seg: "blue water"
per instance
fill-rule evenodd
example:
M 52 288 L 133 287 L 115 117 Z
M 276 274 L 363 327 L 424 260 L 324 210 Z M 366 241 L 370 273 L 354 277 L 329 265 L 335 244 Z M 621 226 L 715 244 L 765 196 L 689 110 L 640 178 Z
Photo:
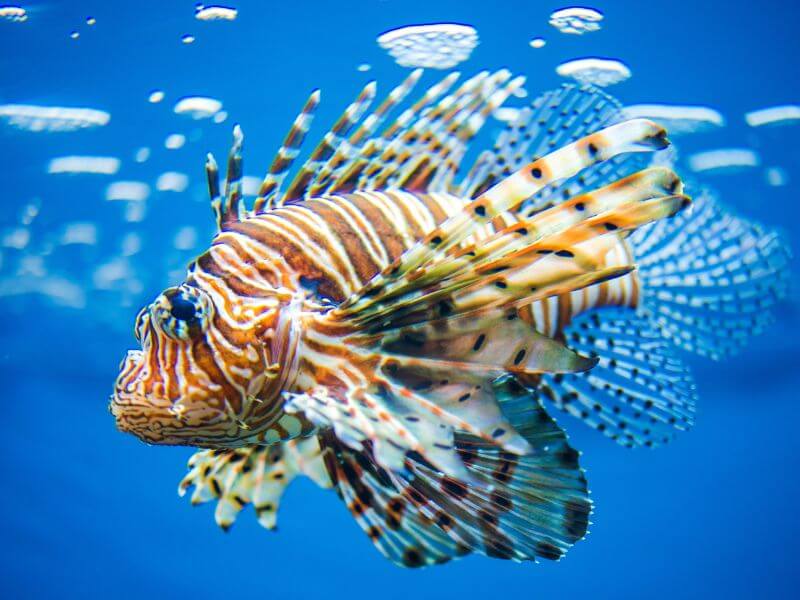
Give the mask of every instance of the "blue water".
M 98 245 L 63 249 L 46 258 L 46 267 L 89 290 L 94 269 L 118 255 L 121 237 L 132 230 L 143 236 L 143 252 L 131 259 L 142 288 L 127 293 L 117 288 L 87 294 L 84 308 L 60 305 L 40 293 L 0 296 L 0 375 L 4 390 L 0 423 L 0 598 L 212 598 L 216 597 L 527 598 L 782 598 L 796 595 L 800 584 L 799 456 L 800 308 L 795 294 L 777 308 L 777 323 L 734 359 L 721 363 L 686 357 L 695 372 L 701 400 L 696 427 L 667 447 L 652 451 L 626 451 L 572 421 L 562 420 L 587 469 L 596 507 L 591 534 L 558 563 L 516 564 L 476 556 L 421 571 L 398 569 L 377 553 L 336 498 L 305 480 L 293 483 L 282 504 L 277 534 L 264 531 L 245 513 L 227 535 L 214 525 L 211 505 L 192 509 L 175 494 L 190 449 L 149 447 L 116 431 L 106 406 L 120 358 L 134 343 L 131 329 L 138 307 L 155 296 L 193 252 L 172 250 L 171 237 L 181 225 L 197 227 L 200 249 L 211 234 L 211 214 L 204 199 L 202 167 L 207 150 L 224 155 L 233 122 L 241 123 L 246 133 L 246 173 L 261 174 L 306 94 L 315 86 L 324 89 L 319 123 L 329 123 L 367 80 L 376 77 L 385 91 L 405 74 L 373 41 L 380 32 L 399 25 L 443 21 L 470 23 L 480 31 L 481 43 L 461 71 L 506 67 L 528 76 L 531 95 L 560 84 L 553 67 L 568 58 L 597 54 L 625 60 L 634 77 L 610 90 L 623 101 L 710 104 L 727 116 L 727 128 L 680 139 L 680 153 L 727 146 L 751 147 L 761 153 L 763 164 L 784 167 L 791 179 L 786 187 L 767 187 L 761 169 L 706 178 L 729 206 L 783 232 L 794 242 L 799 236 L 800 149 L 797 126 L 757 132 L 745 126 L 742 115 L 750 109 L 800 101 L 796 66 L 800 51 L 796 2 L 692 1 L 604 1 L 596 5 L 606 14 L 603 30 L 580 37 L 561 35 L 546 23 L 555 2 L 396 1 L 284 2 L 236 1 L 240 17 L 233 23 L 196 22 L 192 1 L 55 1 L 24 3 L 31 17 L 23 24 L 0 22 L 0 103 L 89 106 L 112 113 L 109 126 L 70 133 L 31 133 L 0 125 L 0 157 L 3 185 L 0 227 L 16 227 L 22 207 L 37 198 L 41 206 L 27 250 L 3 249 L 0 278 L 6 289 L 22 281 L 17 268 L 24 253 L 41 254 L 67 221 L 90 221 L 99 225 Z M 109 177 L 46 175 L 49 159 L 68 154 L 111 155 L 123 160 L 118 178 L 152 182 L 168 169 L 190 174 L 192 182 L 184 194 L 153 193 L 144 222 L 125 224 L 121 204 L 102 199 Z M 221 98 L 231 117 L 222 125 L 181 119 L 170 111 L 177 97 L 197 94 Z M 162 140 L 170 133 L 184 133 L 189 141 L 180 151 L 165 151 Z M 153 148 L 149 161 L 137 165 L 132 155 L 141 145 Z M 159 105 L 146 102 L 152 89 L 163 89 L 168 97 Z M 535 51 L 526 42 L 541 34 L 549 43 Z M 197 36 L 194 45 L 179 42 L 185 32 Z M 374 66 L 369 74 L 355 71 L 360 62 Z

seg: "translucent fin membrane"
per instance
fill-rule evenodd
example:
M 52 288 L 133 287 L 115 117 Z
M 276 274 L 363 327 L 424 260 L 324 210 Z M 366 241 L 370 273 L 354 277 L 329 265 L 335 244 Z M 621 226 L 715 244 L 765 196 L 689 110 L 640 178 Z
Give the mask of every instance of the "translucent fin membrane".
M 629 309 L 607 308 L 580 315 L 565 330 L 566 343 L 577 352 L 598 358 L 598 364 L 590 371 L 578 374 L 543 374 L 538 390 L 543 396 L 564 411 L 582 420 L 590 426 L 623 445 L 651 447 L 669 442 L 679 431 L 687 429 L 693 424 L 695 405 L 694 383 L 686 367 L 674 354 L 674 348 L 658 327 L 645 316 L 635 316 Z
M 557 89 L 540 95 L 526 108 L 522 110 L 516 120 L 508 124 L 498 137 L 493 149 L 482 154 L 459 186 L 459 193 L 465 197 L 475 197 L 528 162 L 545 155 L 560 147 L 622 120 L 620 111 L 621 106 L 614 98 L 591 86 L 565 85 Z M 651 158 L 640 154 L 626 154 L 589 167 L 576 176 L 547 186 L 523 204 L 519 211 L 531 213 L 585 191 L 605 185 L 645 167 Z
M 339 465 L 331 465 L 337 489 L 358 523 L 385 557 L 402 566 L 417 567 L 441 563 L 472 552 L 514 561 L 557 560 L 587 532 L 591 507 L 584 475 L 578 464 L 578 453 L 569 446 L 563 433 L 536 401 L 532 393 L 509 376 L 494 382 L 495 393 L 504 412 L 531 447 L 531 452 L 523 456 L 508 454 L 494 445 L 464 434 L 455 434 L 454 445 L 469 474 L 467 482 L 444 475 L 419 458 L 408 458 L 404 473 L 393 473 L 377 467 L 369 455 L 342 449 L 337 453 Z
M 778 233 L 736 216 L 721 206 L 712 192 L 705 188 L 698 196 L 691 210 L 671 220 L 658 223 L 634 233 L 630 238 L 639 262 L 639 269 L 644 291 L 642 307 L 661 328 L 663 333 L 684 349 L 713 358 L 720 358 L 745 346 L 750 337 L 761 331 L 773 318 L 771 309 L 787 292 L 789 275 L 788 264 L 789 252 L 787 244 Z

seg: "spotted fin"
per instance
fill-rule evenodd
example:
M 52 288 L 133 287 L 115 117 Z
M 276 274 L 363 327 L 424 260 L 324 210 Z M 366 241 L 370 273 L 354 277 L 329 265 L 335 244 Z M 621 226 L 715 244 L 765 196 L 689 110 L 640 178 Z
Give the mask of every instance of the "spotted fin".
M 253 503 L 261 524 L 271 530 L 275 526 L 274 514 L 283 488 L 274 488 L 277 492 L 263 493 L 258 483 L 273 480 L 276 473 L 306 474 L 324 487 L 333 487 L 378 550 L 393 562 L 403 567 L 419 567 L 442 563 L 473 552 L 515 561 L 558 560 L 587 532 L 592 507 L 578 453 L 569 446 L 565 434 L 546 413 L 532 392 L 507 375 L 492 383 L 499 406 L 530 447 L 530 453 L 520 457 L 458 430 L 452 442 L 468 474 L 469 484 L 441 473 L 420 455 L 408 455 L 403 472 L 388 471 L 377 464 L 370 446 L 355 450 L 327 431 L 307 440 L 270 447 L 256 447 L 220 452 L 200 451 L 190 462 L 190 472 L 181 484 L 181 493 L 194 484 L 196 503 L 217 500 L 217 522 L 227 529 L 244 506 Z M 291 445 L 298 454 L 286 454 Z
M 494 384 L 502 407 L 516 428 L 523 433 L 532 450 L 524 457 L 511 454 L 481 440 L 461 433 L 456 433 L 455 446 L 471 477 L 471 484 L 444 475 L 419 458 L 409 458 L 405 473 L 394 473 L 380 468 L 368 453 L 355 453 L 331 440 L 338 462 L 329 459 L 337 490 L 360 526 L 383 554 L 399 566 L 419 567 L 437 564 L 474 552 L 497 558 L 519 561 L 558 560 L 587 532 L 591 507 L 584 475 L 578 464 L 578 453 L 568 445 L 565 435 L 549 417 L 530 391 L 523 388 L 512 377 L 505 377 Z
M 735 352 L 746 345 L 750 337 L 764 329 L 773 319 L 771 308 L 787 293 L 789 274 L 788 264 L 789 254 L 788 244 L 778 233 L 739 217 L 722 207 L 712 192 L 706 188 L 698 196 L 691 211 L 687 211 L 672 220 L 654 224 L 635 233 L 630 238 L 638 263 L 643 292 L 642 308 L 673 342 L 686 350 L 717 359 Z
M 351 103 L 321 140 L 305 162 L 300 168 L 281 198 L 280 203 L 285 204 L 300 200 L 306 197 L 309 190 L 316 178 L 317 174 L 334 154 L 336 149 L 343 144 L 347 144 L 347 136 L 365 114 L 375 97 L 376 91 L 375 81 L 367 84 L 356 99 Z
M 418 300 L 426 295 L 425 283 L 436 280 L 441 289 L 450 280 L 460 289 L 475 281 L 485 256 L 464 257 L 454 262 L 453 255 L 477 228 L 484 226 L 506 211 L 513 211 L 522 202 L 551 182 L 569 177 L 587 166 L 625 152 L 643 152 L 664 147 L 667 143 L 663 129 L 648 121 L 638 120 L 619 124 L 563 148 L 522 168 L 467 205 L 462 211 L 447 219 L 365 285 L 362 289 L 332 312 L 332 318 L 364 320 L 389 309 L 389 299 L 393 308 L 400 306 L 396 299 L 405 294 Z M 526 232 L 524 243 L 529 247 L 540 241 L 542 237 L 534 226 L 547 222 L 547 236 L 563 230 L 599 213 L 580 210 L 583 205 L 574 203 L 555 207 L 549 212 L 531 218 L 532 231 Z M 535 282 L 526 280 L 527 275 L 543 273 L 541 269 L 529 269 L 521 276 L 522 266 L 512 275 L 520 275 L 520 285 L 535 286 Z M 495 280 L 511 279 L 511 273 L 504 273 L 484 282 L 484 287 L 502 288 L 502 282 L 495 286 Z M 555 248 L 554 256 L 568 258 L 576 253 L 567 248 Z M 471 273 L 471 277 L 456 278 L 465 272 Z M 441 266 L 449 265 L 443 273 Z
M 629 308 L 604 308 L 579 315 L 566 328 L 564 334 L 567 344 L 576 351 L 597 358 L 598 363 L 591 371 L 577 374 L 543 374 L 538 387 L 541 396 L 565 412 L 582 420 L 593 428 L 625 446 L 656 446 L 669 442 L 678 433 L 691 427 L 694 420 L 696 395 L 692 378 L 687 368 L 675 354 L 673 346 L 647 316 L 638 316 Z
M 540 333 L 530 324 L 519 317 L 515 309 L 505 311 L 491 310 L 478 311 L 460 319 L 435 319 L 393 329 L 375 338 L 382 353 L 396 357 L 404 365 L 411 365 L 415 362 L 433 361 L 446 362 L 460 369 L 489 372 L 499 369 L 510 372 L 533 374 L 548 372 L 561 373 L 589 370 L 596 362 L 569 350 L 564 345 Z
M 482 154 L 459 185 L 461 197 L 475 197 L 531 160 L 548 154 L 555 149 L 589 135 L 622 120 L 621 106 L 617 100 L 597 88 L 587 85 L 566 84 L 555 90 L 546 92 L 534 99 L 530 106 L 522 109 L 517 119 L 507 124 L 498 137 L 493 149 Z M 646 167 L 650 159 L 646 154 L 629 153 L 589 166 L 577 176 L 551 183 L 520 205 L 519 213 L 527 214 L 612 182 Z
M 242 193 L 242 151 L 244 138 L 240 125 L 235 125 L 233 132 L 233 142 L 229 154 L 224 191 L 220 190 L 218 167 L 217 163 L 212 154 L 207 154 L 206 171 L 209 194 L 218 230 L 222 231 L 227 223 L 241 220 L 247 213 L 244 205 Z
M 383 357 L 383 365 L 377 367 L 368 385 L 352 389 L 332 390 L 321 388 L 306 394 L 290 395 L 284 409 L 291 413 L 300 412 L 320 429 L 330 429 L 342 443 L 357 452 L 368 446 L 373 449 L 374 460 L 383 468 L 396 472 L 403 471 L 408 453 L 415 453 L 449 476 L 464 481 L 470 481 L 470 476 L 455 449 L 454 436 L 456 431 L 463 431 L 514 454 L 524 454 L 530 451 L 529 445 L 507 420 L 500 410 L 492 380 L 504 374 L 502 369 L 483 369 L 479 374 L 468 370 L 459 372 L 454 364 L 445 362 L 405 360 L 401 357 Z
M 274 159 L 263 181 L 254 205 L 254 212 L 258 214 L 272 209 L 275 205 L 282 192 L 282 185 L 297 157 L 300 148 L 310 128 L 320 100 L 320 90 L 315 90 L 311 94 L 293 123 Z
M 605 255 L 618 241 L 617 235 L 624 235 L 656 220 L 671 216 L 689 204 L 686 196 L 671 193 L 680 187 L 680 182 L 672 172 L 662 169 L 650 169 L 536 215 L 531 219 L 519 221 L 489 237 L 454 250 L 430 266 L 414 273 L 409 282 L 396 282 L 394 288 L 375 295 L 379 303 L 352 317 L 351 322 L 373 331 L 436 318 L 455 318 L 475 310 L 521 305 L 550 296 L 595 284 L 628 272 L 630 267 L 603 268 Z
M 268 529 L 275 529 L 279 504 L 286 487 L 299 475 L 305 475 L 325 489 L 333 486 L 323 462 L 322 452 L 316 436 L 267 446 L 249 446 L 244 448 L 228 450 L 205 450 L 195 453 L 189 460 L 189 471 L 179 485 L 178 494 L 183 497 L 192 487 L 191 503 L 195 505 L 216 500 L 215 520 L 219 526 L 226 530 L 230 528 L 241 510 L 252 503 L 260 524 Z

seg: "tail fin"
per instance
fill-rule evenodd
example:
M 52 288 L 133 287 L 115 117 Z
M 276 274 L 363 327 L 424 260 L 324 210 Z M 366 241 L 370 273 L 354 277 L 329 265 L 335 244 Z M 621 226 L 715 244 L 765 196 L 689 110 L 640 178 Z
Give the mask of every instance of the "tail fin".
M 565 434 L 547 414 L 532 393 L 508 375 L 492 383 L 502 411 L 531 447 L 531 452 L 523 456 L 511 454 L 490 443 L 458 431 L 453 442 L 475 485 L 442 474 L 419 455 L 409 455 L 402 474 L 379 467 L 369 446 L 360 451 L 348 447 L 328 431 L 308 440 L 269 447 L 250 447 L 236 450 L 199 452 L 190 462 L 190 472 L 180 486 L 181 496 L 189 486 L 195 486 L 193 504 L 217 499 L 216 522 L 227 530 L 244 506 L 253 503 L 261 525 L 273 530 L 279 498 L 289 481 L 297 474 L 306 474 L 323 487 L 333 487 L 374 545 L 394 563 L 410 568 L 442 563 L 473 552 L 515 561 L 558 560 L 587 532 L 591 507 L 585 476 L 578 463 L 578 453 L 569 446 Z
M 663 221 L 637 231 L 629 238 L 638 261 L 643 292 L 642 308 L 674 343 L 686 350 L 717 359 L 735 352 L 746 345 L 750 336 L 760 332 L 772 321 L 771 308 L 787 294 L 789 247 L 778 233 L 736 216 L 721 206 L 713 192 L 704 188 L 694 202 L 693 209 L 669 221 Z

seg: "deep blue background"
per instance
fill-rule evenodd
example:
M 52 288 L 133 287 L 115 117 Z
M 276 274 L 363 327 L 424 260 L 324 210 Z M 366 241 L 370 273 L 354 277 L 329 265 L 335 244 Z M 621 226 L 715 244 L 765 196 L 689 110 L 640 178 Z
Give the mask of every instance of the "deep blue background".
M 211 506 L 193 509 L 174 493 L 190 451 L 148 447 L 116 431 L 105 407 L 120 357 L 134 343 L 130 330 L 138 305 L 153 297 L 190 254 L 169 250 L 169 238 L 180 225 L 196 225 L 203 244 L 211 230 L 210 213 L 202 198 L 202 167 L 205 151 L 225 152 L 232 122 L 241 122 L 247 135 L 246 173 L 260 174 L 307 93 L 316 86 L 324 90 L 319 122 L 328 123 L 368 78 L 376 77 L 385 90 L 404 74 L 373 41 L 382 30 L 405 24 L 441 21 L 469 22 L 479 30 L 482 42 L 462 71 L 504 66 L 528 75 L 531 95 L 559 84 L 554 65 L 587 54 L 621 58 L 631 66 L 633 78 L 611 90 L 625 102 L 707 103 L 724 112 L 730 124 L 723 131 L 679 139 L 682 152 L 732 145 L 758 149 L 767 165 L 784 166 L 792 179 L 787 187 L 767 188 L 761 170 L 707 179 L 731 206 L 798 239 L 798 127 L 753 131 L 742 122 L 745 110 L 800 100 L 796 66 L 800 53 L 796 1 L 750 3 L 741 0 L 605 1 L 597 5 L 607 15 L 602 31 L 580 37 L 561 35 L 546 23 L 555 2 L 398 1 L 281 2 L 237 1 L 240 17 L 235 23 L 202 23 L 193 19 L 193 1 L 55 1 L 26 3 L 32 18 L 24 24 L 0 23 L 0 101 L 99 107 L 113 114 L 109 127 L 76 133 L 36 134 L 0 127 L 1 227 L 14 226 L 21 206 L 38 197 L 43 205 L 28 252 L 37 252 L 70 220 L 94 220 L 102 230 L 98 247 L 69 249 L 46 258 L 48 268 L 88 285 L 92 269 L 115 253 L 125 231 L 142 233 L 146 250 L 132 261 L 145 290 L 127 303 L 114 293 L 91 294 L 84 310 L 69 309 L 33 295 L 0 300 L 0 597 L 279 597 L 466 598 L 470 597 L 729 598 L 796 596 L 800 581 L 798 495 L 800 346 L 796 295 L 777 309 L 777 324 L 738 357 L 721 364 L 692 359 L 701 398 L 697 427 L 669 447 L 653 451 L 625 451 L 571 421 L 563 421 L 583 456 L 596 504 L 593 532 L 558 564 L 522 565 L 475 557 L 423 571 L 400 570 L 378 555 L 335 497 L 302 480 L 292 485 L 282 506 L 277 535 L 264 532 L 247 513 L 226 536 L 214 526 Z M 153 182 L 160 171 L 177 170 L 192 174 L 188 193 L 152 195 L 147 219 L 137 226 L 123 223 L 121 206 L 101 199 L 108 178 L 46 176 L 47 160 L 63 154 L 109 154 L 124 160 L 119 177 Z M 169 110 L 179 96 L 204 93 L 222 99 L 232 118 L 225 125 L 197 124 L 177 117 Z M 15 278 L 20 253 L 3 249 L 0 280 Z M 177 153 L 163 150 L 163 138 L 172 131 L 186 133 L 192 141 Z M 150 161 L 138 166 L 131 158 L 140 145 L 154 148 Z M 153 88 L 165 89 L 168 98 L 159 106 L 146 103 Z M 527 40 L 542 34 L 549 40 L 545 49 L 531 50 Z M 184 32 L 198 37 L 192 46 L 179 43 Z M 362 61 L 374 65 L 370 74 L 355 71 Z M 93 29 L 83 23 L 88 14 L 98 18 Z

